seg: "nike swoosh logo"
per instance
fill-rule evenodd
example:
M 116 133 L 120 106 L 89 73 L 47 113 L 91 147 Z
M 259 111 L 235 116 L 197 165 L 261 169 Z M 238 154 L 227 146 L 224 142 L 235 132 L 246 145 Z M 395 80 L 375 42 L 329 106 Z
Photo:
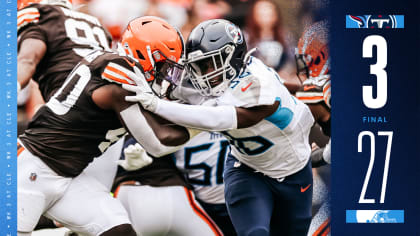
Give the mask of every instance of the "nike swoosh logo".
M 312 185 L 310 184 L 304 188 L 300 187 L 302 188 L 300 189 L 302 193 L 306 191 L 308 189 L 310 189 L 308 188 Z
M 246 87 L 242 87 L 241 90 L 243 92 L 245 92 L 252 84 L 252 82 L 250 82 Z
M 125 58 L 122 58 L 132 67 L 136 66 L 135 65 L 135 62 L 131 62 Z

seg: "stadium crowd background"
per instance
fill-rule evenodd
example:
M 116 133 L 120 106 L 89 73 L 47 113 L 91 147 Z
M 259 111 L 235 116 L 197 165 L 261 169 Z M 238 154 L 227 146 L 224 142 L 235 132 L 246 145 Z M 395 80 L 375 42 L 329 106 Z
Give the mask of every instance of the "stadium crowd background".
M 294 55 L 298 40 L 305 28 L 314 22 L 325 19 L 327 0 L 232 0 L 228 1 L 222 0 L 95 0 L 73 0 L 74 9 L 98 17 L 113 36 L 114 41 L 118 40 L 129 21 L 134 18 L 146 15 L 152 15 L 162 17 L 174 26 L 180 29 L 185 39 L 187 39 L 190 31 L 198 24 L 205 20 L 217 18 L 227 19 L 238 25 L 243 31 L 246 37 L 248 48 L 258 47 L 255 55 L 260 58 L 268 65 L 274 68 L 285 81 L 291 84 L 299 85 L 300 83 L 296 75 L 296 68 L 294 60 Z M 26 91 L 20 94 L 18 100 L 18 133 L 21 134 L 24 130 L 27 123 L 44 102 L 35 83 L 31 81 L 31 86 L 27 86 Z

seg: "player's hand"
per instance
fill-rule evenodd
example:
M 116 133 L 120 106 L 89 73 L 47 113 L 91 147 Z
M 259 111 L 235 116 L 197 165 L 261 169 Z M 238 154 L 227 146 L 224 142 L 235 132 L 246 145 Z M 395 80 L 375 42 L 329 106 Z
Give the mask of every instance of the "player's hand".
M 152 164 L 153 160 L 146 152 L 141 146 L 141 145 L 137 143 L 134 145 L 130 145 L 124 149 L 125 160 L 119 160 L 116 162 L 126 170 L 128 171 L 132 171 L 140 169 L 146 166 Z
M 148 110 L 153 112 L 156 110 L 157 104 L 159 98 L 154 94 L 152 90 L 148 84 L 141 71 L 137 67 L 133 67 L 135 72 L 128 76 L 134 81 L 135 81 L 136 85 L 132 85 L 124 84 L 122 85 L 123 89 L 127 90 L 128 91 L 133 92 L 137 95 L 133 96 L 127 96 L 126 95 L 125 100 L 129 102 L 137 102 L 141 103 L 144 108 Z

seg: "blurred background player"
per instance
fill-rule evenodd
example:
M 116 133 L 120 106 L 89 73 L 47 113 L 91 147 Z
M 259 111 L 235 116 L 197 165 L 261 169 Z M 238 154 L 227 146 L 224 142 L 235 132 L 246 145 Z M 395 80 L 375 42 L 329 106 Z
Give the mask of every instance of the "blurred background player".
M 203 22 L 193 29 L 187 41 L 187 70 L 191 75 L 190 80 L 194 87 L 203 96 L 209 98 L 203 105 L 191 105 L 174 103 L 160 99 L 151 92 L 150 88 L 141 84 L 137 86 L 123 85 L 125 89 L 136 92 L 136 96 L 127 96 L 126 101 L 139 101 L 144 108 L 180 125 L 212 131 L 221 131 L 230 142 L 232 151 L 227 160 L 224 173 L 226 202 L 231 219 L 238 235 L 306 235 L 311 221 L 312 179 L 312 172 L 310 160 L 309 132 L 314 120 L 307 106 L 293 98 L 281 82 L 277 73 L 272 69 L 264 65 L 259 59 L 249 56 L 252 51 L 248 52 L 244 38 L 239 28 L 229 21 L 216 19 Z
M 96 180 L 81 172 L 88 164 L 126 133 L 123 124 L 137 140 L 154 156 L 160 156 L 173 151 L 174 147 L 188 139 L 188 132 L 183 128 L 176 126 L 161 126 L 148 112 L 142 113 L 138 105 L 125 102 L 124 97 L 129 94 L 119 86 L 125 83 L 132 83 L 131 77 L 143 76 L 141 71 L 143 67 L 150 83 L 161 76 L 175 66 L 182 53 L 182 41 L 178 32 L 163 20 L 153 17 L 144 17 L 133 20 L 129 25 L 122 40 L 122 46 L 120 54 L 102 51 L 97 51 L 84 58 L 80 64 L 75 68 L 63 85 L 44 106 L 40 108 L 24 134 L 19 137 L 19 142 L 22 146 L 19 152 L 18 165 L 18 227 L 19 235 L 30 235 L 41 214 L 45 214 L 49 218 L 56 220 L 72 230 L 89 235 L 135 235 L 125 211 L 119 202 L 110 196 L 106 188 Z M 161 28 L 146 44 L 139 39 L 144 27 Z M 144 55 L 154 61 L 150 68 L 143 64 Z M 86 211 L 90 214 L 79 214 Z
M 322 128 L 323 134 L 330 138 L 331 108 L 330 59 L 328 48 L 328 25 L 327 21 L 320 21 L 309 26 L 304 32 L 299 41 L 295 56 L 297 68 L 297 75 L 302 82 L 302 86 L 300 90 L 296 92 L 296 97 L 308 105 L 316 121 Z M 315 206 L 314 213 L 315 215 L 311 223 L 310 231 L 311 235 L 320 235 L 327 234 L 330 230 L 330 212 L 328 192 L 329 193 L 330 166 L 325 164 L 331 164 L 331 143 L 330 139 L 325 147 L 314 149 L 311 156 L 313 167 L 319 167 L 314 172 L 314 192 L 316 192 L 314 199 Z
M 18 0 L 17 26 L 18 38 L 18 56 L 17 65 L 19 69 L 17 74 L 18 80 L 18 90 L 30 86 L 25 90 L 24 94 L 19 93 L 19 104 L 23 106 L 28 98 L 30 103 L 26 106 L 27 112 L 27 116 L 26 120 L 21 118 L 24 113 L 20 112 L 18 133 L 21 134 L 26 127 L 27 122 L 41 105 L 50 98 L 63 83 L 66 77 L 80 61 L 85 56 L 95 50 L 110 50 L 111 41 L 111 37 L 107 30 L 102 26 L 98 19 L 92 16 L 72 10 L 72 6 L 71 1 L 65 0 Z M 31 78 L 39 85 L 29 84 Z M 41 96 L 39 95 L 38 88 L 41 92 Z
M 46 102 L 63 83 L 66 77 L 79 61 L 94 50 L 110 50 L 111 37 L 106 29 L 104 29 L 97 18 L 86 14 L 71 10 L 72 6 L 71 1 L 65 0 L 22 0 L 18 2 L 18 38 L 18 87 L 23 88 L 28 84 L 31 78 L 38 82 L 41 93 Z

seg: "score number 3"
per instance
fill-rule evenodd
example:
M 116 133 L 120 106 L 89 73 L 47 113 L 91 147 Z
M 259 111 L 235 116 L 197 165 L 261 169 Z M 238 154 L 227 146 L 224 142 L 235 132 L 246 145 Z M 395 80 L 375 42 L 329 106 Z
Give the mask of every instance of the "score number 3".
M 375 109 L 382 108 L 386 104 L 387 100 L 387 74 L 385 70 L 384 70 L 387 64 L 387 43 L 385 39 L 381 36 L 377 35 L 370 35 L 364 39 L 363 44 L 363 58 L 372 58 L 373 46 L 376 46 L 377 50 L 376 64 L 370 66 L 370 73 L 376 75 L 377 83 L 377 96 L 375 99 L 373 96 L 373 90 L 372 86 L 363 86 L 363 103 L 369 108 Z

